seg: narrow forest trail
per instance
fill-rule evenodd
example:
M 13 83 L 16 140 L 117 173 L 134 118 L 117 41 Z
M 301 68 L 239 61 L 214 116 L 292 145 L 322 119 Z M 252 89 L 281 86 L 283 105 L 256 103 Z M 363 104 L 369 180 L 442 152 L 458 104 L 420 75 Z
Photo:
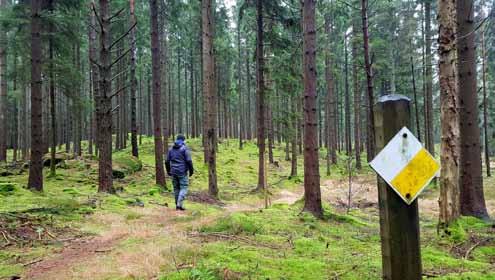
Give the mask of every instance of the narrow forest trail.
M 132 208 L 137 217 L 130 219 L 118 213 L 97 213 L 89 217 L 88 224 L 98 223 L 106 226 L 99 235 L 70 242 L 52 252 L 51 257 L 31 265 L 22 279 L 58 280 L 73 279 L 156 279 L 166 271 L 178 271 L 196 266 L 202 256 L 197 253 L 189 258 L 191 262 L 185 263 L 178 261 L 183 252 L 200 251 L 194 249 L 203 245 L 202 240 L 195 235 L 202 227 L 213 224 L 222 218 L 238 212 L 258 211 L 264 207 L 264 200 L 259 198 L 245 202 L 237 202 L 228 203 L 213 213 L 199 215 L 193 210 L 178 212 L 169 207 L 154 205 Z M 351 193 L 352 207 L 372 216 L 374 221 L 378 216 L 378 195 L 374 175 L 364 175 L 353 178 Z M 322 180 L 322 200 L 334 207 L 336 212 L 346 212 L 348 193 L 348 180 L 343 178 Z M 301 185 L 295 188 L 288 189 L 276 188 L 272 189 L 271 204 L 292 204 L 303 198 L 305 188 Z M 426 194 L 420 201 L 421 216 L 432 221 L 437 217 L 438 205 L 435 195 Z
M 188 233 L 196 231 L 203 226 L 214 222 L 220 218 L 237 212 L 254 211 L 263 208 L 264 202 L 260 200 L 253 203 L 231 203 L 222 207 L 223 211 L 218 215 L 206 215 L 194 220 L 194 211 L 179 212 L 166 206 L 158 206 L 135 208 L 138 218 L 128 221 L 124 216 L 113 213 L 98 213 L 91 217 L 89 223 L 96 221 L 107 226 L 105 230 L 97 236 L 76 240 L 65 244 L 62 248 L 55 250 L 50 258 L 44 259 L 30 266 L 23 279 L 55 280 L 70 279 L 106 279 L 110 277 L 137 277 L 147 279 L 155 279 L 163 268 L 178 269 L 191 267 L 192 264 L 175 263 L 175 254 L 185 248 L 198 245 L 198 239 L 190 237 Z M 283 190 L 274 195 L 273 203 L 283 203 L 292 204 L 302 197 L 303 187 L 294 192 Z

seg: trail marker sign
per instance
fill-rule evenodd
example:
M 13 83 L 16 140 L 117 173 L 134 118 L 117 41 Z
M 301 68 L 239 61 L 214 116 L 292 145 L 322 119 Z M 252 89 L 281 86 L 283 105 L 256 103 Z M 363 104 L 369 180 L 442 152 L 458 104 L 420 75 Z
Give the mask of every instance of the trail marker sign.
M 407 204 L 411 204 L 436 175 L 440 168 L 439 164 L 427 150 L 422 145 L 409 129 L 403 127 L 390 141 L 383 149 L 369 164 Z

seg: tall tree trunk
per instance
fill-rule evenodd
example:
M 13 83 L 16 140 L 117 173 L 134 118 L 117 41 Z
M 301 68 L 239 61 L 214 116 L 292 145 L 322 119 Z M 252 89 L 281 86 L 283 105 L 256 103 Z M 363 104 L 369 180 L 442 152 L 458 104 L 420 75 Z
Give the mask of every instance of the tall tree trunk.
M 462 1 L 457 1 L 457 11 L 458 43 L 457 54 L 459 62 L 458 66 L 460 102 L 461 108 L 460 121 L 461 143 L 460 168 L 461 168 L 461 184 L 460 193 L 461 215 L 472 216 L 482 218 L 488 218 L 483 189 L 480 135 L 480 129 L 478 125 L 478 115 L 476 61 L 475 36 L 474 5 L 473 0 L 464 0 Z
M 14 121 L 14 133 L 13 138 L 14 142 L 13 151 L 13 162 L 17 162 L 18 158 L 19 142 L 20 144 L 19 137 L 19 107 L 20 103 L 18 100 L 14 100 L 14 115 L 13 113 Z M 16 92 L 17 90 L 17 77 L 18 75 L 16 70 L 13 75 L 13 91 Z M 13 69 L 17 69 L 17 53 L 14 49 L 13 62 Z
M 327 38 L 325 52 L 325 76 L 327 89 L 326 104 L 326 113 L 327 117 L 326 120 L 326 124 L 328 147 L 328 151 L 327 158 L 331 161 L 332 165 L 337 163 L 337 156 L 336 152 L 337 148 L 336 138 L 335 136 L 337 132 L 335 131 L 337 130 L 335 126 L 336 122 L 335 101 L 334 82 L 334 78 L 332 70 L 331 55 L 330 51 L 331 35 L 332 29 L 331 31 L 330 18 L 327 14 L 325 17 L 325 31 Z
M 96 135 L 99 152 L 99 184 L 98 191 L 114 193 L 112 173 L 112 113 L 111 90 L 112 90 L 111 53 L 110 47 L 111 43 L 111 32 L 109 16 L 110 14 L 109 0 L 99 0 L 99 17 L 98 21 L 101 22 L 100 33 L 99 68 L 99 73 L 98 78 L 99 84 L 97 94 L 95 94 L 97 129 Z
M 247 97 L 247 114 L 246 119 L 247 117 L 246 126 L 246 136 L 247 140 L 252 140 L 252 118 L 251 113 L 252 109 L 251 90 L 251 76 L 249 58 L 249 54 L 247 54 L 246 57 L 246 77 L 247 93 L 246 91 Z
M 217 119 L 217 110 L 215 86 L 215 68 L 213 44 L 213 23 L 214 25 L 213 19 L 212 0 L 202 0 L 202 42 L 203 76 L 204 110 L 204 126 L 205 148 L 207 157 L 206 162 L 208 166 L 208 180 L 209 194 L 213 196 L 218 196 L 216 165 Z
M 415 118 L 416 130 L 417 136 L 419 141 L 421 141 L 421 131 L 420 124 L 419 109 L 417 93 L 416 85 L 415 72 L 413 58 L 412 56 L 410 57 L 411 67 L 412 84 L 413 90 L 414 103 L 415 113 Z
M 57 131 L 55 94 L 55 88 L 54 65 L 53 61 L 54 57 L 53 42 L 54 31 L 54 27 L 52 23 L 50 23 L 49 26 L 50 35 L 49 40 L 49 78 L 50 82 L 49 86 L 50 102 L 51 128 L 51 149 L 50 172 L 50 176 L 56 176 L 56 171 L 55 161 L 57 138 Z M 53 0 L 50 0 L 49 5 L 50 13 L 53 14 Z
M 304 175 L 305 201 L 304 210 L 310 212 L 317 217 L 323 217 L 323 212 L 321 198 L 318 149 L 317 132 L 316 101 L 316 86 L 317 82 L 316 67 L 316 28 L 315 24 L 316 20 L 315 14 L 316 6 L 316 0 L 304 0 L 303 5 L 303 60 L 304 92 L 304 120 L 305 124 L 304 129 Z
M 460 214 L 459 195 L 459 167 L 460 145 L 459 139 L 460 135 L 459 120 L 459 97 L 458 86 L 456 78 L 456 38 L 457 34 L 456 21 L 456 0 L 449 1 L 439 1 L 438 6 L 439 38 L 439 47 L 438 51 L 439 57 L 439 74 L 441 109 L 441 129 L 442 133 L 441 150 L 441 163 L 442 167 L 440 180 L 439 213 L 439 228 L 448 227 L 451 222 L 458 218 Z
M 153 100 L 153 116 L 155 155 L 155 168 L 156 184 L 162 186 L 166 186 L 165 175 L 163 163 L 163 147 L 161 125 L 161 73 L 160 42 L 158 26 L 158 9 L 157 0 L 149 0 L 150 8 L 151 42 L 152 60 L 152 78 Z
M 130 74 L 131 92 L 131 137 L 132 155 L 138 158 L 139 154 L 138 151 L 137 130 L 136 107 L 137 107 L 136 94 L 137 87 L 136 70 L 136 39 L 135 28 L 132 27 L 136 25 L 135 9 L 134 0 L 129 0 L 130 10 L 130 25 L 132 29 L 130 32 L 131 56 Z
M 347 37 L 344 37 L 344 55 L 345 89 L 345 101 L 344 99 L 345 105 L 345 121 L 344 125 L 345 129 L 345 144 L 346 154 L 349 158 L 352 154 L 351 131 L 351 120 L 350 97 L 349 82 L 348 59 L 348 42 Z
M 371 159 L 375 156 L 375 145 L 374 118 L 373 105 L 374 101 L 373 86 L 373 72 L 370 57 L 369 45 L 368 22 L 368 0 L 361 0 L 361 15 L 362 19 L 363 41 L 363 47 L 364 59 L 367 82 L 367 90 L 368 112 L 368 140 L 369 150 L 368 158 Z
M 291 130 L 290 128 L 291 153 L 292 155 L 291 158 L 291 170 L 290 177 L 296 177 L 297 175 L 297 160 L 298 154 L 297 143 L 298 135 L 297 137 L 298 129 L 297 130 L 298 122 L 298 118 L 296 114 L 293 112 L 297 112 L 297 107 L 298 107 L 297 103 L 299 98 L 297 96 L 292 98 L 292 113 L 293 111 L 290 121 Z
M 352 48 L 352 74 L 353 84 L 354 106 L 354 143 L 355 162 L 356 169 L 359 170 L 362 168 L 361 161 L 361 99 L 361 95 L 360 84 L 358 76 L 359 63 L 358 58 L 358 51 L 359 29 L 358 30 L 359 23 L 358 16 L 353 22 L 353 30 L 351 42 Z
M 485 162 L 487 177 L 491 177 L 490 154 L 489 140 L 488 129 L 488 102 L 487 91 L 486 74 L 487 70 L 486 61 L 487 57 L 486 48 L 486 43 L 485 34 L 486 30 L 484 29 L 481 33 L 481 41 L 482 71 L 483 93 L 483 119 L 484 141 L 484 148 Z
M 41 13 L 41 1 L 31 1 L 31 85 L 31 158 L 30 162 L 28 186 L 31 189 L 38 191 L 43 191 L 43 164 L 42 160 L 43 154 L 42 107 L 42 80 L 41 76 L 42 66 L 42 51 L 41 30 L 42 26 Z
M 7 110 L 7 59 L 7 34 L 4 26 L 0 26 L 0 161 L 7 161 L 7 118 L 6 114 Z M 7 7 L 8 0 L 0 0 L 0 9 L 3 10 Z
M 257 120 L 258 138 L 259 159 L 258 182 L 258 190 L 264 189 L 266 180 L 265 179 L 265 119 L 266 115 L 265 110 L 265 94 L 264 71 L 264 61 L 263 16 L 263 0 L 256 0 L 257 21 L 256 62 L 257 62 L 256 66 L 257 92 L 257 114 L 258 122 Z
M 425 0 L 424 4 L 425 14 L 425 56 L 426 62 L 425 60 L 426 88 L 426 100 L 425 104 L 426 116 L 425 120 L 426 134 L 426 146 L 428 151 L 433 155 L 435 155 L 433 124 L 433 100 L 432 93 L 433 89 L 432 64 L 432 54 L 431 47 L 432 43 L 431 36 L 431 0 Z
M 159 18 L 159 22 L 161 30 L 161 72 L 161 89 L 163 98 L 161 100 L 162 105 L 162 110 L 161 115 L 162 119 L 163 149 L 166 154 L 168 150 L 168 140 L 170 136 L 169 125 L 169 119 L 168 98 L 169 90 L 170 92 L 168 77 L 169 68 L 167 68 L 169 62 L 167 50 L 168 46 L 167 29 L 167 20 L 165 7 L 166 1 L 160 1 L 159 4 L 160 11 Z
M 239 17 L 237 24 L 237 36 L 238 58 L 237 66 L 238 84 L 238 106 L 239 112 L 238 110 L 239 118 L 239 147 L 242 151 L 243 147 L 244 126 L 243 119 L 243 107 L 244 107 L 242 103 L 242 73 L 241 69 L 242 63 L 241 40 L 241 20 Z

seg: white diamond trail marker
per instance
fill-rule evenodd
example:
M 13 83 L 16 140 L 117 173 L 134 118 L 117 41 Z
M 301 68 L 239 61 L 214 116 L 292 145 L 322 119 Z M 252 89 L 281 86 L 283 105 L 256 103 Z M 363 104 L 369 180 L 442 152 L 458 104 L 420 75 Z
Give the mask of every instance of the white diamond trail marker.
M 369 164 L 378 174 L 407 204 L 411 204 L 436 175 L 440 168 L 440 165 L 426 149 L 422 145 L 409 129 L 403 127 L 390 141 L 383 149 Z

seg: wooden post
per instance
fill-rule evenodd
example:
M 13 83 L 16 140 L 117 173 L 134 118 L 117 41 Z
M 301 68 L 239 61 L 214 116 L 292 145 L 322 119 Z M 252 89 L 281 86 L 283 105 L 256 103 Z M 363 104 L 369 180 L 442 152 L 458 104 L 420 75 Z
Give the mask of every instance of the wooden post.
M 382 257 L 383 279 L 392 280 L 418 280 L 422 278 L 422 270 L 420 248 L 418 204 L 416 199 L 411 205 L 407 205 L 392 189 L 385 181 L 378 177 L 379 206 L 380 210 L 380 229 L 382 253 Z M 410 101 L 407 97 L 399 95 L 387 95 L 381 97 L 378 102 L 374 107 L 375 139 L 376 139 L 376 151 L 381 151 L 385 146 L 397 133 L 404 126 L 409 127 L 410 123 Z

